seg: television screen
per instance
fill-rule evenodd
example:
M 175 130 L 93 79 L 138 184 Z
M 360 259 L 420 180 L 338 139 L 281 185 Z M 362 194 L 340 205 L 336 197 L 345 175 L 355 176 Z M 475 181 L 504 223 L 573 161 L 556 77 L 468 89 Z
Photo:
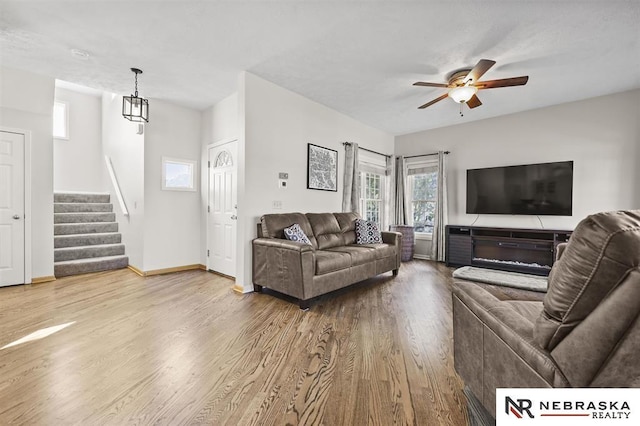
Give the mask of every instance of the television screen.
M 559 162 L 467 170 L 467 197 L 466 210 L 468 214 L 501 214 L 524 215 L 549 215 L 572 216 L 573 161 Z

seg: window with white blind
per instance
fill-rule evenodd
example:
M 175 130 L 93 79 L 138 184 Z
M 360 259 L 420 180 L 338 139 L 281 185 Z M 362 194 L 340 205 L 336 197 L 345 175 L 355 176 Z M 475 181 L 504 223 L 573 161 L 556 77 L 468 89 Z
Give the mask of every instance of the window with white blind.
M 427 234 L 432 234 L 434 225 L 437 199 L 437 166 L 418 164 L 416 165 L 408 165 L 407 170 L 407 195 L 409 212 L 408 216 L 411 225 L 413 225 L 416 233 Z

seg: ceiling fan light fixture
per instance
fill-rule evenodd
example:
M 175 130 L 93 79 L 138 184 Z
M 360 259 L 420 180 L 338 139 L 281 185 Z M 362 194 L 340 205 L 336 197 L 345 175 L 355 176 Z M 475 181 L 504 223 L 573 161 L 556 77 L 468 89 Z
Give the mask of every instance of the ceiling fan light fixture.
M 456 103 L 465 103 L 471 99 L 477 92 L 478 88 L 474 86 L 470 86 L 462 86 L 456 87 L 450 90 L 448 94 Z

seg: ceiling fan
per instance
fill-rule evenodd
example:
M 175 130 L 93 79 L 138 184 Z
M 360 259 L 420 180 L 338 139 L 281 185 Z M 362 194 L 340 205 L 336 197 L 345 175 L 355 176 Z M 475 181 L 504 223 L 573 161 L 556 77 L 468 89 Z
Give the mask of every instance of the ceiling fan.
M 449 88 L 449 91 L 441 96 L 417 108 L 423 109 L 432 105 L 448 97 L 461 104 L 465 103 L 471 108 L 475 108 L 483 104 L 476 95 L 478 90 L 505 87 L 525 85 L 528 80 L 528 76 L 516 77 L 496 80 L 478 81 L 496 62 L 492 60 L 482 59 L 471 69 L 464 69 L 453 72 L 449 78 L 448 84 L 440 83 L 417 82 L 412 85 L 417 86 Z

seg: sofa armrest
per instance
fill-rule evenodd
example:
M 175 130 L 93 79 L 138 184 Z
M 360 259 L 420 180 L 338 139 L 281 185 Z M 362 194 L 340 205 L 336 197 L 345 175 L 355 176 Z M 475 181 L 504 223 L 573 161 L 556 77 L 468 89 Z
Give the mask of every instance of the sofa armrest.
M 315 252 L 312 246 L 305 244 L 282 239 L 270 238 L 257 238 L 252 241 L 253 258 L 252 256 L 253 284 L 266 287 L 302 300 L 306 300 L 304 289 L 310 288 L 315 272 Z
M 308 244 L 287 240 L 275 238 L 258 238 L 253 240 L 253 244 L 256 245 L 266 247 L 273 247 L 282 249 L 287 250 L 291 250 L 296 251 L 302 253 L 302 252 L 313 251 L 313 247 Z
M 400 246 L 402 241 L 402 234 L 398 232 L 386 231 L 382 231 L 381 234 L 383 243 L 389 244 L 391 245 Z
M 381 234 L 383 243 L 392 245 L 396 247 L 396 267 L 394 271 L 395 275 L 401 264 L 402 252 L 402 234 L 398 232 L 386 231 L 382 231 Z
M 540 348 L 535 341 L 533 334 L 535 325 L 512 309 L 509 304 L 496 298 L 496 297 L 473 282 L 455 281 L 453 289 L 454 297 L 464 304 L 486 327 L 501 340 L 526 364 L 550 385 L 556 387 L 564 387 L 570 384 L 557 366 L 549 352 Z M 499 353 L 492 356 L 499 358 Z

